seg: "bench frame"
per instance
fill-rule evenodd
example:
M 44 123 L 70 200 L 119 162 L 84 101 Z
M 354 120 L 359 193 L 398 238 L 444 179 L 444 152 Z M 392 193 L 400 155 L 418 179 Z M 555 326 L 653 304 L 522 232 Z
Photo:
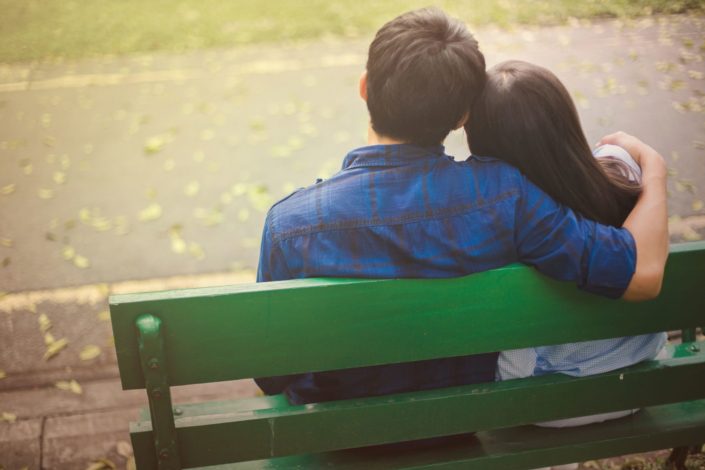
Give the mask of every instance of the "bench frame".
M 342 461 L 338 449 L 475 431 L 484 444 L 520 432 L 529 443 L 532 435 L 586 434 L 585 429 L 528 431 L 521 428 L 533 422 L 630 408 L 656 406 L 653 411 L 644 411 L 634 422 L 678 416 L 680 427 L 673 433 L 649 431 L 654 436 L 617 437 L 595 446 L 586 455 L 590 458 L 653 449 L 656 442 L 685 445 L 697 444 L 705 432 L 705 344 L 695 342 L 695 328 L 705 317 L 703 297 L 695 286 L 705 286 L 705 242 L 674 246 L 661 299 L 640 305 L 609 301 L 575 291 L 571 286 L 548 280 L 524 267 L 508 267 L 455 280 L 391 280 L 381 281 L 347 280 L 303 280 L 243 286 L 116 296 L 111 297 L 111 308 L 123 388 L 146 388 L 149 402 L 150 416 L 130 426 L 134 450 L 140 468 L 175 469 L 253 459 L 247 468 L 313 466 L 313 459 L 295 456 L 310 451 L 320 456 L 315 465 Z M 198 307 L 218 324 L 223 324 L 219 307 L 233 305 L 250 307 L 261 314 L 282 312 L 283 322 L 295 318 L 317 324 L 303 312 L 285 317 L 287 303 L 298 296 L 322 299 L 318 308 L 341 296 L 371 292 L 365 301 L 388 309 L 421 288 L 447 296 L 462 288 L 475 289 L 501 282 L 517 284 L 550 300 L 547 315 L 560 323 L 564 315 L 557 311 L 567 305 L 577 312 L 575 323 L 582 331 L 539 333 L 542 327 L 540 314 L 528 312 L 530 339 L 507 339 L 490 332 L 491 340 L 477 338 L 474 345 L 461 344 L 463 337 L 453 330 L 470 315 L 494 307 L 493 303 L 480 303 L 475 310 L 446 297 L 438 301 L 443 327 L 423 326 L 429 344 L 454 335 L 450 344 L 434 344 L 429 350 L 405 351 L 398 355 L 390 347 L 378 363 L 370 353 L 352 350 L 353 344 L 341 344 L 341 357 L 315 359 L 316 353 L 282 366 L 277 344 L 249 354 L 248 360 L 266 354 L 270 355 L 254 367 L 266 375 L 358 366 L 492 351 L 491 343 L 500 349 L 566 342 L 682 328 L 684 344 L 676 349 L 676 357 L 591 377 L 546 376 L 496 383 L 292 407 L 278 398 L 267 397 L 222 404 L 202 404 L 173 407 L 169 386 L 250 377 L 253 371 L 244 364 L 239 370 L 221 371 L 239 362 L 231 358 L 218 365 L 203 361 L 220 353 L 245 353 L 237 346 L 209 345 L 205 337 L 195 343 L 211 350 L 195 360 L 187 351 L 196 351 L 193 341 L 180 348 L 189 331 L 197 338 L 204 335 L 187 310 Z M 418 461 L 371 459 L 401 468 L 496 468 L 564 463 L 581 454 L 567 443 L 564 450 L 529 450 L 514 459 L 507 449 L 497 450 L 504 460 L 464 449 L 444 464 L 429 455 Z M 599 321 L 622 309 L 628 319 L 615 319 L 612 325 L 593 325 L 578 316 L 592 309 Z M 245 348 L 258 345 L 250 337 L 262 327 L 257 317 L 235 314 L 254 325 L 241 339 Z M 413 334 L 416 323 L 393 309 L 392 327 L 401 325 Z M 388 335 L 360 326 L 364 338 L 378 345 L 388 340 Z M 690 402 L 696 419 L 691 424 L 671 403 Z M 587 427 L 607 431 L 627 427 L 626 420 Z M 428 305 L 422 305 L 416 313 L 411 303 L 401 308 L 428 321 Z M 393 429 L 369 430 L 399 420 L 405 421 L 397 433 Z M 267 338 L 283 342 L 282 332 L 273 331 L 270 322 Z M 508 409 L 506 416 L 492 416 L 487 410 Z M 310 435 L 304 430 L 322 428 L 327 435 Z M 580 406 L 572 406 L 565 396 L 582 399 Z M 646 312 L 641 323 L 629 312 Z M 665 384 L 644 393 L 651 383 Z M 335 423 L 345 422 L 347 430 L 336 429 Z M 391 301 L 378 295 L 390 291 Z M 242 448 L 231 445 L 235 435 Z M 287 344 L 291 352 L 301 345 Z M 529 303 L 525 303 L 528 311 L 537 310 Z M 353 318 L 342 330 L 356 324 Z M 314 332 L 304 342 L 318 338 Z M 359 321 L 370 322 L 363 314 Z M 566 329 L 571 322 L 557 326 Z M 495 312 L 488 313 L 486 324 Z

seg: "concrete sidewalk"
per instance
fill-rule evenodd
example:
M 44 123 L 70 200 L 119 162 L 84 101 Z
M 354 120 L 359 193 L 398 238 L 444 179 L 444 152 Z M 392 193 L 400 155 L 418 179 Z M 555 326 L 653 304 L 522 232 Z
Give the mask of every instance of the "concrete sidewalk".
M 112 293 L 146 291 L 209 285 L 222 285 L 253 281 L 253 272 L 241 272 L 202 276 L 183 276 L 174 278 L 29 292 L 9 295 L 0 300 L 0 343 L 3 347 L 0 353 L 0 361 L 10 367 L 1 371 L 6 375 L 0 382 L 0 466 L 5 469 L 84 469 L 104 458 L 122 468 L 127 467 L 131 453 L 128 431 L 129 421 L 135 420 L 138 410 L 148 404 L 144 390 L 123 391 L 120 384 L 107 309 L 107 295 Z M 175 404 L 206 400 L 222 400 L 254 396 L 257 390 L 253 380 L 243 380 L 172 388 Z M 67 344 L 52 357 L 46 358 L 50 345 L 45 340 L 48 333 L 56 340 L 67 339 Z

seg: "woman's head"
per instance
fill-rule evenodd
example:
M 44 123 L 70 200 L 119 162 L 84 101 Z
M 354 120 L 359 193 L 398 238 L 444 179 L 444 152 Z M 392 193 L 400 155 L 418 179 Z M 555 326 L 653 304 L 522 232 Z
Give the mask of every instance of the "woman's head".
M 475 103 L 466 126 L 469 146 L 474 154 L 492 156 L 504 160 L 520 169 L 531 180 L 555 199 L 585 216 L 603 223 L 619 226 L 634 205 L 640 189 L 621 175 L 620 171 L 606 171 L 593 156 L 581 127 L 577 111 L 568 92 L 555 75 L 543 67 L 520 61 L 508 61 L 489 69 L 485 88 Z M 610 161 L 610 165 L 619 167 L 619 162 Z

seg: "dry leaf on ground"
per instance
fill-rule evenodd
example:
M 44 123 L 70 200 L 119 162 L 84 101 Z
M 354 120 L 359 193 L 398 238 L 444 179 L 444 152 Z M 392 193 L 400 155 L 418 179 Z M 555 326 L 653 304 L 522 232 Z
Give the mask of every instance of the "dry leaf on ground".
M 68 341 L 65 337 L 55 341 L 48 345 L 44 355 L 44 360 L 48 360 L 55 356 L 63 349 L 68 345 Z
M 83 391 L 81 385 L 75 380 L 73 379 L 69 381 L 59 381 L 55 383 L 55 387 L 61 390 L 68 391 L 72 392 L 72 393 L 80 395 Z
M 116 467 L 114 463 L 108 459 L 104 458 L 95 461 L 90 464 L 85 470 L 102 470 L 109 469 L 116 470 Z
M 100 356 L 101 350 L 98 346 L 94 345 L 86 345 L 79 354 L 80 359 L 83 361 L 88 361 Z

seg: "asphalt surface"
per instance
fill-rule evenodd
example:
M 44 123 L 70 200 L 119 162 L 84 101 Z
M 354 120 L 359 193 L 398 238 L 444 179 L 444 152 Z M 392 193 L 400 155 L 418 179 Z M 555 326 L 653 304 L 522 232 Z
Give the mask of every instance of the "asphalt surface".
M 0 291 L 11 292 L 103 282 L 224 271 L 255 266 L 263 217 L 270 204 L 294 189 L 335 173 L 348 150 L 365 144 L 366 108 L 357 95 L 357 80 L 365 64 L 366 42 L 329 41 L 303 44 L 209 51 L 184 55 L 154 55 L 0 67 L 0 265 Z M 490 65 L 513 57 L 539 63 L 556 72 L 576 99 L 587 136 L 592 141 L 620 129 L 640 136 L 664 154 L 672 170 L 670 213 L 684 217 L 703 213 L 705 170 L 705 50 L 703 17 L 678 16 L 640 19 L 627 24 L 618 21 L 578 22 L 565 27 L 520 29 L 510 32 L 487 29 L 475 31 Z M 446 142 L 449 153 L 461 159 L 469 154 L 462 133 L 454 133 Z

